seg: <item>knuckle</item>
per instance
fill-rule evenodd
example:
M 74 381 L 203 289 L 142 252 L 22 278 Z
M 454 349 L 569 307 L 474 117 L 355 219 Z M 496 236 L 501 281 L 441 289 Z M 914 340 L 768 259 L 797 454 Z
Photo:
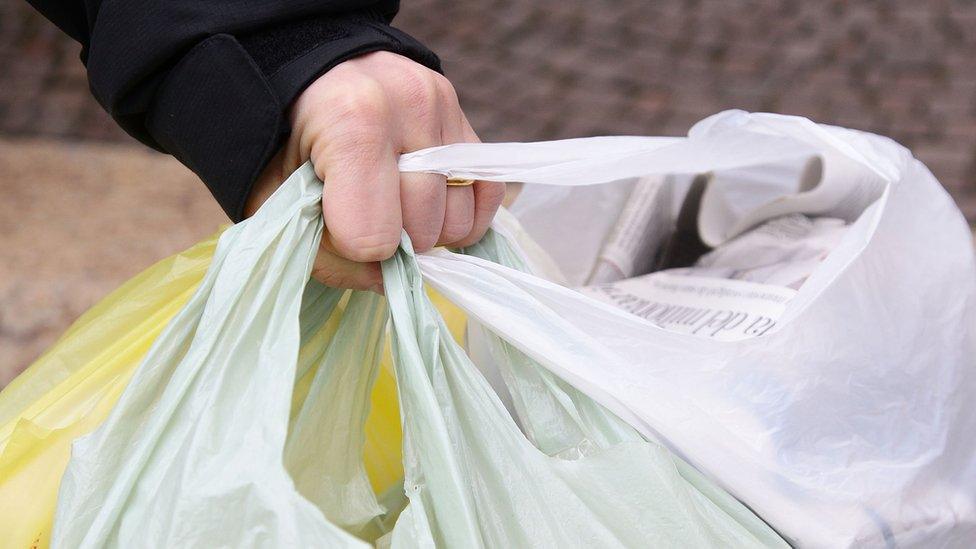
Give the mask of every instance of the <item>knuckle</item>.
M 506 192 L 506 184 L 498 182 L 484 182 L 483 186 L 479 190 L 476 194 L 479 206 L 488 210 L 492 213 L 500 206 L 504 199 Z
M 318 158 L 333 159 L 341 159 L 354 165 L 363 164 L 370 165 L 378 162 L 378 155 L 386 145 L 387 137 L 385 133 L 371 130 L 364 126 L 349 126 L 342 128 L 333 128 L 333 134 L 327 139 L 320 140 L 311 146 L 313 164 Z M 323 169 L 328 167 L 323 165 Z
M 448 78 L 442 74 L 433 71 L 433 80 L 439 91 L 446 91 L 454 89 L 452 84 Z
M 355 262 L 372 262 L 385 260 L 393 255 L 399 244 L 399 230 L 376 230 L 360 234 L 351 235 L 345 238 L 337 239 L 336 246 L 343 256 Z
M 461 216 L 455 217 L 451 216 L 445 220 L 441 233 L 441 237 L 444 242 L 449 243 L 454 242 L 468 235 L 471 231 L 473 227 L 473 218 L 470 216 Z
M 458 238 L 456 245 L 460 247 L 469 246 L 480 240 L 486 232 L 496 211 L 505 198 L 506 187 L 504 183 L 492 182 L 479 182 L 479 187 L 476 194 L 477 208 L 476 218 L 477 224 L 473 222 L 467 233 Z
M 415 116 L 429 116 L 433 113 L 433 109 L 439 96 L 438 89 L 435 79 L 431 76 L 430 71 L 411 70 L 405 72 L 402 77 L 401 86 L 404 101 L 408 108 L 415 113 Z
M 474 227 L 467 233 L 457 240 L 455 245 L 459 247 L 464 247 L 472 245 L 478 242 L 485 234 L 490 226 L 486 225 L 484 226 Z
M 460 111 L 459 100 L 456 90 L 450 81 L 443 75 L 435 73 L 434 81 L 438 95 L 448 107 Z
M 424 228 L 413 231 L 408 231 L 413 247 L 416 252 L 424 252 L 433 248 L 437 242 L 439 234 L 435 231 L 428 228 Z
M 389 110 L 386 94 L 381 84 L 369 77 L 361 77 L 346 85 L 339 88 L 330 100 L 329 110 L 335 118 L 342 120 L 354 120 L 369 123 L 377 123 L 388 118 Z

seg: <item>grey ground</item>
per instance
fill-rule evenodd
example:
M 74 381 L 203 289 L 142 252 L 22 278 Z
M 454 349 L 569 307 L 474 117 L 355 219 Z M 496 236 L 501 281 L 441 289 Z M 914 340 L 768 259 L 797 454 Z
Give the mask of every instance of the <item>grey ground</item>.
M 727 108 L 783 112 L 888 135 L 913 149 L 941 180 L 973 223 L 976 216 L 976 1 L 916 0 L 858 1 L 804 0 L 404 0 L 398 24 L 438 51 L 472 122 L 484 140 L 533 140 L 603 134 L 682 135 L 695 120 Z M 0 0 L 0 387 L 53 341 L 69 323 L 101 296 L 149 264 L 200 239 L 226 220 L 193 175 L 172 160 L 139 146 L 121 132 L 90 97 L 76 46 L 19 0 Z

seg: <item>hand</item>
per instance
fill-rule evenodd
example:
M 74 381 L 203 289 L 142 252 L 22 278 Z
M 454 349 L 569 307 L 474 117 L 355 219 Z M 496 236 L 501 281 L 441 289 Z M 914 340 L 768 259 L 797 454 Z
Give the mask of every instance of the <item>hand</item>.
M 379 262 L 391 256 L 399 245 L 401 229 L 406 229 L 417 252 L 425 252 L 436 245 L 467 246 L 482 238 L 505 194 L 505 184 L 479 181 L 468 187 L 447 187 L 444 175 L 398 172 L 397 164 L 400 154 L 449 143 L 479 141 L 461 110 L 453 87 L 445 77 L 404 57 L 387 52 L 375 52 L 343 62 L 314 81 L 297 99 L 290 111 L 293 134 L 259 177 L 245 207 L 245 214 L 250 217 L 287 176 L 309 158 L 324 186 L 322 207 L 326 226 L 312 276 L 328 286 L 383 291 Z

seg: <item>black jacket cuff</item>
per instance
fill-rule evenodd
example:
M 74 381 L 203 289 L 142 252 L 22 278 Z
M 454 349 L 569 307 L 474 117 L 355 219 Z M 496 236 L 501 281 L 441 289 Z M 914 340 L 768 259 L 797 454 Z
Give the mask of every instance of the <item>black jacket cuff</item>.
M 283 103 L 288 104 L 317 77 L 345 60 L 374 51 L 388 51 L 405 56 L 436 71 L 441 72 L 440 60 L 434 54 L 409 35 L 390 26 L 383 15 L 369 11 L 338 17 L 300 20 L 238 37 L 243 47 L 252 57 L 267 77 L 274 92 Z
M 146 121 L 146 127 L 155 141 L 196 173 L 204 182 L 230 218 L 236 222 L 243 218 L 243 208 L 252 185 L 290 131 L 286 111 L 291 102 L 315 78 L 345 60 L 373 51 L 389 51 L 403 55 L 438 71 L 440 67 L 437 57 L 408 35 L 389 26 L 382 15 L 366 12 L 350 15 L 297 21 L 236 37 L 228 34 L 214 35 L 193 47 L 167 75 L 158 90 Z

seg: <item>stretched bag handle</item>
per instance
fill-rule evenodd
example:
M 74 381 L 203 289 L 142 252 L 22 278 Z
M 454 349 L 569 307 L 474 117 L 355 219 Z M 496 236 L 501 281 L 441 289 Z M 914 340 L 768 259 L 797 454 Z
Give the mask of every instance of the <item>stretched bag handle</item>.
M 402 155 L 399 164 L 400 171 L 438 173 L 453 179 L 471 179 L 569 186 L 604 184 L 645 175 L 677 173 L 696 173 L 752 166 L 817 155 L 819 151 L 809 144 L 788 137 L 750 132 L 719 132 L 712 134 L 680 138 L 658 137 L 596 137 L 534 143 L 463 143 L 430 148 Z

